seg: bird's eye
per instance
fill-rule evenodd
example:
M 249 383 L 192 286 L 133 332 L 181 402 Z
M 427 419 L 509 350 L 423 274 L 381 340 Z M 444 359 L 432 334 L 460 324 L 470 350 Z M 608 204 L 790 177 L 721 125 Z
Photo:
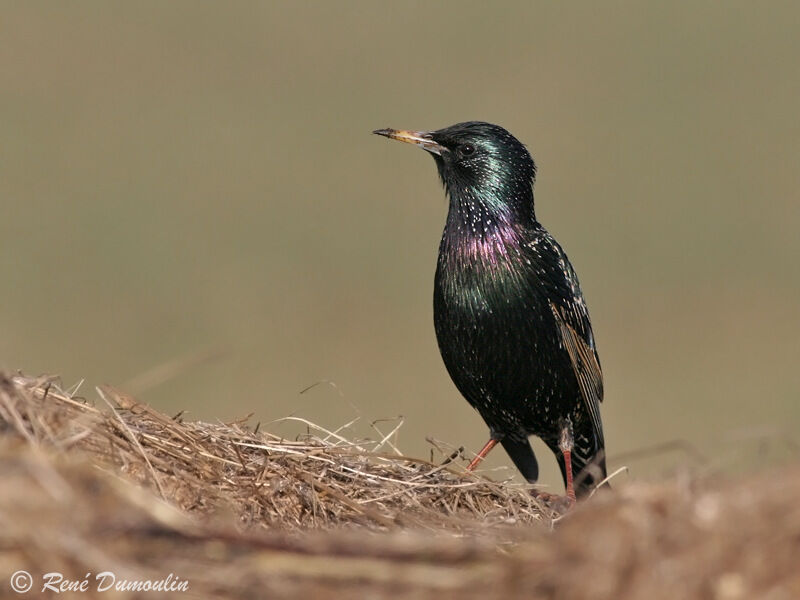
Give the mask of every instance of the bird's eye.
M 467 156 L 472 155 L 475 151 L 475 146 L 471 144 L 468 143 L 461 146 L 461 153 L 463 156 Z

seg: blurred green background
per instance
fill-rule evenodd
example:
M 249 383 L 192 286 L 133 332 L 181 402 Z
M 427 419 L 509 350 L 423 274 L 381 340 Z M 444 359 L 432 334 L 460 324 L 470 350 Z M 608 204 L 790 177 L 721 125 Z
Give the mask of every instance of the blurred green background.
M 430 3 L 102 2 L 3 2 L 0 29 L 0 271 L 0 367 L 32 373 L 59 373 L 69 385 L 85 377 L 84 394 L 101 382 L 122 386 L 163 410 L 228 421 L 253 412 L 262 423 L 293 413 L 334 429 L 360 414 L 356 433 L 368 433 L 371 419 L 405 416 L 397 444 L 408 454 L 428 455 L 428 435 L 477 450 L 488 433 L 477 414 L 458 396 L 439 358 L 432 325 L 432 279 L 446 204 L 432 161 L 423 152 L 369 134 L 377 127 L 435 128 L 470 119 L 498 122 L 527 143 L 539 165 L 536 213 L 566 249 L 577 269 L 590 306 L 606 379 L 605 424 L 611 466 L 631 465 L 633 477 L 652 477 L 691 460 L 681 453 L 631 458 L 626 452 L 682 439 L 724 467 L 779 461 L 792 454 L 800 419 L 800 266 L 800 117 L 800 8 L 793 2 Z M 550 453 L 540 452 L 544 483 L 560 485 Z M 486 464 L 497 469 L 510 463 L 500 450 Z M 208 353 L 215 356 L 191 367 L 172 366 Z M 161 365 L 169 377 L 140 377 Z

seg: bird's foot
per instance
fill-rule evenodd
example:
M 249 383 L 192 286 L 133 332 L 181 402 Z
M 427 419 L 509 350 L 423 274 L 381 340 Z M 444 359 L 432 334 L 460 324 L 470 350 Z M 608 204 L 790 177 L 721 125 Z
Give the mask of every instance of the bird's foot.
M 564 495 L 553 494 L 539 490 L 531 490 L 531 495 L 538 500 L 539 500 L 548 507 L 562 514 L 569 512 L 576 505 L 576 500 L 575 496 L 570 494 Z

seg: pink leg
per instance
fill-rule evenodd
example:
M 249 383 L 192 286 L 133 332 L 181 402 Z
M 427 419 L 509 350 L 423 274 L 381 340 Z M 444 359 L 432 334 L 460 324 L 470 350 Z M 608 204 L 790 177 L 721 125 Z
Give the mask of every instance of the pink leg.
M 470 463 L 467 467 L 467 471 L 473 471 L 477 466 L 489 453 L 497 444 L 499 440 L 490 439 L 484 446 L 474 459 Z

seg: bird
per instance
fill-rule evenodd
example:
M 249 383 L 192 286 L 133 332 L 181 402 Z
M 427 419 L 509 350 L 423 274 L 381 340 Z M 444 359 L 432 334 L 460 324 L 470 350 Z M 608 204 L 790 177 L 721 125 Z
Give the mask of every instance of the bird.
M 378 129 L 372 133 L 420 147 L 433 156 L 450 205 L 440 243 L 434 282 L 434 326 L 440 353 L 454 385 L 489 427 L 489 440 L 467 468 L 471 472 L 499 442 L 527 482 L 536 484 L 540 472 L 529 436 L 539 437 L 557 457 L 570 507 L 606 479 L 605 446 L 600 410 L 603 395 L 603 377 L 589 314 L 575 270 L 558 242 L 537 220 L 534 208 L 534 189 L 537 167 L 526 146 L 500 125 L 471 120 L 433 131 Z

